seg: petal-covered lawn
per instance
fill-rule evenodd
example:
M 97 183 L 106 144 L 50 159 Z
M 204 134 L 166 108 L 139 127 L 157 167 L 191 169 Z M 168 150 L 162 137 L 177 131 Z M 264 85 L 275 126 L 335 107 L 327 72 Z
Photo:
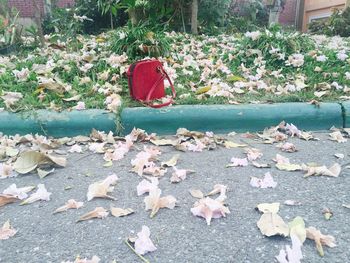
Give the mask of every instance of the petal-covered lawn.
M 175 104 L 227 104 L 296 101 L 304 101 L 316 104 L 320 101 L 336 101 L 349 99 L 350 85 L 350 39 L 338 37 L 328 37 L 320 35 L 302 35 L 296 32 L 286 32 L 273 30 L 250 32 L 244 34 L 209 36 L 202 35 L 197 37 L 175 32 L 167 33 L 171 46 L 171 52 L 165 57 L 159 58 L 173 81 L 178 94 Z M 117 111 L 120 106 L 140 106 L 140 104 L 131 100 L 128 91 L 127 79 L 125 73 L 129 65 L 134 62 L 136 58 L 129 58 L 124 54 L 115 54 L 110 47 L 114 38 L 111 32 L 95 36 L 79 36 L 80 48 L 76 50 L 69 49 L 63 42 L 55 42 L 54 37 L 46 36 L 45 48 L 0 57 L 0 107 L 9 110 L 26 110 L 42 108 L 48 108 L 56 110 L 69 109 L 83 110 L 87 108 L 105 108 L 111 111 Z

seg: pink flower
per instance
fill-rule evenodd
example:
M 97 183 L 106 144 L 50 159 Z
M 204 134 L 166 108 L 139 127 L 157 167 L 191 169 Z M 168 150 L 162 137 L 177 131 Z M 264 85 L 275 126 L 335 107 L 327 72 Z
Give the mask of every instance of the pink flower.
M 146 226 L 142 226 L 142 230 L 138 233 L 137 234 L 137 238 L 135 242 L 135 250 L 138 254 L 143 255 L 149 252 L 152 252 L 156 250 L 157 249 L 153 243 L 150 238 L 150 229 Z
M 73 109 L 78 110 L 85 110 L 86 108 L 85 107 L 85 103 L 80 101 L 79 101 L 76 106 L 73 107 Z
M 237 158 L 233 157 L 231 160 L 231 162 L 230 166 L 236 167 L 238 166 L 243 167 L 248 165 L 248 161 L 247 158 Z

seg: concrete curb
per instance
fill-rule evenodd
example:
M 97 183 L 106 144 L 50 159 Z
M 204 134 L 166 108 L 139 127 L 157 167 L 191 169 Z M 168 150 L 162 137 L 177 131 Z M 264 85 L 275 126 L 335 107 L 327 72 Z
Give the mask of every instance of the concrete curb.
M 350 101 L 344 101 L 346 102 L 342 102 L 341 104 L 343 111 L 344 127 L 345 128 L 350 128 Z
M 23 135 L 28 133 L 49 135 L 55 137 L 73 136 L 80 135 L 89 135 L 92 128 L 99 130 L 108 132 L 111 131 L 116 131 L 116 122 L 117 118 L 115 114 L 102 110 L 67 111 L 62 112 L 58 112 L 43 110 L 37 110 L 39 111 L 15 113 L 0 112 L 0 130 L 3 134 L 12 135 L 18 134 Z
M 35 133 L 58 137 L 82 135 L 88 135 L 92 128 L 107 132 L 111 131 L 126 135 L 135 127 L 143 129 L 150 133 L 155 132 L 161 135 L 174 134 L 179 127 L 184 127 L 190 130 L 207 131 L 212 131 L 216 133 L 258 131 L 270 126 L 276 125 L 283 120 L 296 125 L 302 129 L 311 130 L 325 130 L 333 126 L 340 127 L 350 127 L 350 101 L 342 104 L 336 103 L 321 103 L 320 107 L 304 103 L 295 103 L 232 105 L 188 105 L 168 107 L 160 109 L 144 108 L 124 108 L 119 117 L 115 114 L 102 110 L 67 111 L 61 113 L 44 110 L 16 113 L 0 112 L 0 132 L 7 135 Z M 120 121 L 121 125 L 117 125 Z
M 190 130 L 207 131 L 212 131 L 218 133 L 225 133 L 233 131 L 243 132 L 250 131 L 258 131 L 270 126 L 277 125 L 280 121 L 284 120 L 289 123 L 293 123 L 302 129 L 311 130 L 323 130 L 328 129 L 333 126 L 339 127 L 343 127 L 343 116 L 341 104 L 335 103 L 321 103 L 320 107 L 304 103 L 278 103 L 280 104 L 232 105 L 189 105 L 169 107 L 161 109 L 141 108 L 125 108 L 121 114 L 121 124 L 124 129 L 123 134 L 129 133 L 133 127 L 144 129 L 148 132 L 155 132 L 159 134 L 174 134 L 179 127 L 184 127 Z

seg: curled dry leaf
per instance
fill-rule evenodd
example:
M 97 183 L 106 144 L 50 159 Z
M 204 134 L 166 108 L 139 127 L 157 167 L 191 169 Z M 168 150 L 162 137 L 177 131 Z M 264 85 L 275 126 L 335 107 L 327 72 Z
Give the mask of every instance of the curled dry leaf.
M 44 184 L 39 184 L 38 187 L 37 191 L 35 193 L 31 194 L 29 198 L 25 199 L 20 205 L 23 205 L 32 203 L 40 200 L 45 201 L 49 201 L 51 193 L 47 191 Z
M 112 185 L 115 185 L 118 179 L 117 175 L 113 174 L 101 181 L 96 182 L 90 185 L 88 189 L 87 198 L 88 202 L 94 198 L 105 198 L 115 200 L 115 198 L 107 194 L 115 189 Z
M 63 212 L 68 210 L 69 209 L 77 209 L 81 208 L 84 204 L 83 202 L 77 202 L 77 201 L 73 199 L 69 199 L 71 200 L 68 200 L 66 204 L 61 207 L 57 208 L 54 212 L 54 214 L 57 213 Z
M 0 207 L 4 206 L 8 204 L 13 203 L 19 200 L 21 200 L 17 197 L 12 195 L 4 194 L 0 194 Z
M 298 171 L 303 169 L 301 165 L 295 164 L 291 164 L 288 158 L 285 157 L 279 154 L 276 154 L 276 156 L 274 160 L 276 163 L 276 168 L 280 170 L 287 171 Z
M 248 145 L 243 144 L 239 144 L 231 141 L 225 141 L 224 144 L 225 147 L 229 149 L 234 148 L 241 147 L 245 147 Z
M 14 164 L 14 167 L 15 171 L 21 174 L 25 174 L 30 172 L 37 168 L 39 165 L 46 164 L 55 164 L 59 166 L 64 167 L 66 166 L 66 160 L 64 157 L 60 157 L 49 155 L 47 155 L 43 153 L 35 151 L 29 151 L 25 152 L 22 152 Z
M 16 231 L 10 224 L 10 220 L 6 221 L 2 227 L 1 229 L 0 227 L 0 240 L 4 240 L 8 239 L 13 236 L 17 233 L 17 229 Z
M 268 172 L 269 173 L 265 173 L 265 175 L 263 179 L 262 179 L 255 177 L 251 177 L 250 185 L 254 187 L 261 188 L 274 188 L 277 186 L 277 182 L 274 181 L 272 175 Z
M 149 192 L 149 196 L 145 197 L 144 201 L 145 205 L 145 211 L 152 210 L 150 216 L 151 218 L 154 217 L 161 208 L 167 208 L 172 209 L 175 207 L 176 203 L 176 198 L 171 195 L 166 196 L 164 197 L 160 197 L 161 195 L 161 190 L 159 188 L 153 189 Z
M 120 208 L 116 208 L 111 206 L 110 208 L 111 212 L 111 214 L 115 217 L 121 217 L 129 215 L 135 212 L 134 211 L 134 210 L 130 208 L 124 209 Z
M 156 139 L 151 139 L 150 142 L 157 146 L 174 146 L 176 145 L 176 141 L 168 139 L 158 139 L 154 138 Z
M 206 219 L 207 225 L 210 225 L 212 218 L 219 218 L 224 217 L 231 212 L 229 210 L 220 200 L 215 200 L 209 197 L 208 197 L 201 199 L 194 204 L 193 208 L 191 208 L 191 211 L 194 216 L 202 217 Z
M 17 188 L 16 184 L 12 184 L 7 188 L 3 191 L 4 196 L 5 195 L 11 195 L 18 198 L 18 199 L 22 200 L 28 197 L 27 193 L 31 191 L 36 187 L 34 186 L 29 186 L 25 187 Z
M 301 249 L 302 245 L 302 243 L 297 236 L 291 234 L 292 246 L 291 248 L 288 244 L 286 247 L 286 249 L 281 249 L 279 255 L 275 257 L 279 263 L 300 263 L 302 258 L 303 258 Z
M 174 172 L 172 174 L 172 178 L 171 176 L 170 181 L 173 183 L 177 183 L 182 181 L 185 180 L 188 173 L 194 173 L 194 171 L 190 170 L 182 169 L 178 169 L 175 167 L 173 167 Z
M 178 160 L 180 156 L 181 155 L 177 154 L 175 155 L 169 160 L 165 162 L 162 162 L 161 165 L 163 167 L 172 167 L 176 166 Z
M 257 225 L 263 235 L 270 237 L 271 236 L 279 235 L 284 236 L 288 236 L 289 234 L 289 230 L 288 226 L 283 220 L 277 213 L 264 213 L 261 217 L 257 223 Z
M 141 231 L 137 233 L 137 235 L 136 239 L 134 243 L 136 253 L 140 254 L 141 255 L 145 255 L 146 253 L 155 251 L 157 249 L 153 243 L 150 238 L 150 231 L 148 227 L 146 226 L 142 226 L 142 230 Z
M 277 169 L 284 171 L 298 171 L 302 170 L 302 166 L 297 164 L 281 164 L 277 163 L 276 166 Z
M 316 140 L 316 141 L 320 139 L 314 137 L 311 132 L 306 132 L 302 131 L 299 137 L 299 138 L 304 140 L 307 141 L 312 140 Z
M 315 241 L 317 250 L 321 256 L 324 256 L 324 253 L 322 245 L 325 245 L 332 248 L 336 246 L 334 237 L 330 235 L 325 235 L 320 232 L 320 231 L 313 227 L 308 227 L 310 228 L 306 228 L 306 236 L 307 238 Z
M 108 210 L 107 210 L 102 207 L 96 207 L 94 210 L 85 214 L 78 219 L 77 222 L 88 220 L 95 218 L 99 218 L 102 219 L 107 217 L 109 213 Z
M 66 98 L 61 99 L 66 102 L 79 101 L 81 97 L 81 95 L 79 94 L 72 97 L 68 98 Z
M 329 168 L 328 168 L 325 166 L 315 166 L 317 167 L 310 166 L 306 167 L 307 172 L 304 176 L 304 177 L 313 176 L 324 176 L 337 177 L 340 175 L 341 171 L 341 166 L 337 163 L 336 163 Z
M 335 141 L 337 141 L 339 143 L 343 143 L 347 142 L 347 139 L 344 138 L 340 131 L 336 131 L 334 132 L 329 134 L 330 138 L 330 140 Z
M 192 189 L 189 191 L 192 196 L 192 197 L 200 199 L 204 198 L 204 195 L 201 190 L 197 189 Z

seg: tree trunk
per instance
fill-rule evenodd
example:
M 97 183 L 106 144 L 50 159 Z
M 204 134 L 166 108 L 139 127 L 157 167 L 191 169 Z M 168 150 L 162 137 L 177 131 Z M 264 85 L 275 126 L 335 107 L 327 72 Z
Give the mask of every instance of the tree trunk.
M 281 8 L 281 2 L 280 0 L 276 0 L 274 6 L 270 9 L 269 16 L 269 25 L 276 24 L 277 24 L 279 20 L 279 16 Z
M 114 28 L 113 15 L 111 11 L 110 14 L 110 22 L 111 28 L 113 31 Z
M 131 22 L 132 26 L 138 25 L 137 24 L 138 22 L 136 8 L 129 8 L 128 10 L 129 18 Z
M 34 8 L 35 12 L 35 16 L 34 18 L 37 25 L 38 35 L 41 46 L 45 45 L 44 44 L 44 39 L 42 26 L 41 21 L 42 23 L 41 11 L 38 2 L 36 0 L 32 0 L 32 1 Z
M 191 28 L 192 34 L 198 35 L 198 0 L 192 0 L 191 15 Z

